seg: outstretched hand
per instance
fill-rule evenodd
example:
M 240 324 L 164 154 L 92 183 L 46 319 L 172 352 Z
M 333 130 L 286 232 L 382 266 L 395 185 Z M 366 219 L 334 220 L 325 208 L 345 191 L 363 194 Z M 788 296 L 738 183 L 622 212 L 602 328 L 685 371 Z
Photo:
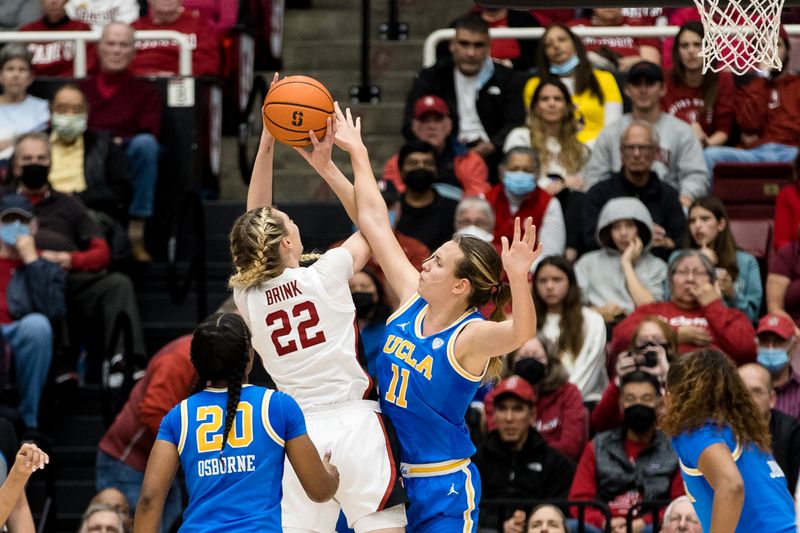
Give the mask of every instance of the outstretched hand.
M 331 156 L 336 132 L 336 125 L 329 116 L 326 120 L 326 133 L 322 141 L 318 140 L 314 131 L 309 129 L 309 135 L 311 142 L 312 150 L 308 151 L 304 148 L 296 146 L 292 148 L 303 157 L 309 164 L 313 168 L 320 174 L 326 166 L 332 162 Z
M 534 250 L 536 242 L 536 228 L 533 226 L 531 217 L 526 218 L 525 222 L 524 233 L 521 232 L 519 216 L 515 218 L 513 239 L 510 244 L 507 237 L 501 237 L 502 247 L 502 251 L 501 255 L 503 266 L 510 278 L 515 275 L 527 277 L 533 263 L 542 253 L 543 247 L 540 241 Z
M 23 443 L 18 452 L 13 466 L 14 470 L 27 477 L 37 470 L 42 470 L 49 461 L 49 456 L 33 443 Z
M 261 137 L 260 141 L 261 145 L 273 145 L 275 141 L 274 137 L 267 127 L 266 125 L 265 118 L 262 110 L 262 120 L 263 120 Z M 279 76 L 278 72 L 275 72 L 271 83 L 269 88 L 272 88 L 279 80 Z
M 354 119 L 349 108 L 343 113 L 338 103 L 334 101 L 335 119 L 336 127 L 335 144 L 340 148 L 350 153 L 359 148 L 364 146 L 361 136 L 361 121 L 360 116 Z

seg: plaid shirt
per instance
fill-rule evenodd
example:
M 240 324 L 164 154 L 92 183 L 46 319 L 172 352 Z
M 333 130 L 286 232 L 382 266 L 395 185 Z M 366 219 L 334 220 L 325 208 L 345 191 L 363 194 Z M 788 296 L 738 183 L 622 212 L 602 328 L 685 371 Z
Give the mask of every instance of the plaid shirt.
M 793 371 L 790 378 L 789 382 L 780 387 L 776 387 L 777 398 L 776 402 L 775 409 L 780 411 L 800 420 L 800 375 Z

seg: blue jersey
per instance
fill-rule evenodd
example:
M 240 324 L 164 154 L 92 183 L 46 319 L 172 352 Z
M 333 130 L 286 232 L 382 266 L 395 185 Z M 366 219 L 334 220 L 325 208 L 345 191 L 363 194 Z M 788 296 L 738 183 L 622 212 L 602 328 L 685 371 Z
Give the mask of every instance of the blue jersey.
M 260 387 L 244 385 L 234 423 L 223 453 L 220 455 L 226 412 L 227 391 L 223 389 L 207 389 L 188 398 L 173 408 L 164 418 L 157 438 L 174 444 L 178 449 L 189 495 L 189 504 L 185 512 L 181 532 L 235 531 L 240 532 L 281 532 L 281 506 L 284 463 L 284 442 L 306 434 L 304 417 L 297 403 L 289 395 Z
M 422 325 L 428 306 L 426 301 L 416 295 L 401 306 L 387 321 L 386 337 L 377 367 L 381 407 L 395 426 L 401 450 L 401 460 L 406 463 L 424 464 L 471 457 L 475 452 L 465 421 L 465 414 L 481 383 L 481 377 L 474 376 L 463 369 L 455 359 L 454 348 L 456 337 L 467 323 L 485 319 L 475 308 L 469 310 L 446 329 L 428 337 L 422 336 Z
M 714 491 L 697 467 L 700 456 L 705 449 L 716 443 L 724 443 L 730 449 L 743 480 L 745 496 L 742 512 L 736 531 L 738 533 L 768 532 L 773 533 L 795 533 L 796 529 L 793 502 L 787 488 L 784 474 L 771 454 L 762 451 L 752 444 L 744 448 L 738 444 L 730 428 L 726 426 L 719 428 L 712 424 L 708 424 L 698 430 L 681 434 L 672 440 L 673 447 L 678 454 L 687 494 L 692 502 L 705 532 L 709 531 L 711 523 Z

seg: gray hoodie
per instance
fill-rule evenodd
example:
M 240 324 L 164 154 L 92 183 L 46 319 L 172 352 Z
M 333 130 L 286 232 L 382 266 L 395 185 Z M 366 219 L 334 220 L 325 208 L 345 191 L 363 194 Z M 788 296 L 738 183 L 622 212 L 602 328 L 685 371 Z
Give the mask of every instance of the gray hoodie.
M 602 248 L 584 255 L 576 262 L 575 271 L 578 283 L 581 289 L 584 303 L 590 306 L 598 307 L 611 303 L 618 304 L 628 315 L 634 310 L 635 304 L 627 288 L 621 264 L 621 253 L 614 245 L 610 232 L 613 223 L 622 220 L 633 219 L 638 228 L 639 237 L 642 241 L 644 249 L 634 267 L 635 272 L 641 282 L 651 293 L 656 300 L 662 300 L 664 293 L 663 285 L 667 272 L 667 264 L 650 253 L 649 249 L 652 238 L 652 217 L 644 204 L 638 199 L 631 197 L 620 197 L 608 201 L 602 209 L 599 215 L 596 234 L 596 239 Z
M 688 124 L 662 111 L 654 126 L 659 138 L 659 152 L 652 168 L 662 181 L 679 190 L 680 194 L 695 199 L 705 196 L 709 193 L 710 182 L 701 144 Z M 620 139 L 625 129 L 632 121 L 631 113 L 627 113 L 618 120 L 606 126 L 595 142 L 590 158 L 582 172 L 586 182 L 587 189 L 596 183 L 610 177 L 612 173 L 617 172 L 621 169 Z

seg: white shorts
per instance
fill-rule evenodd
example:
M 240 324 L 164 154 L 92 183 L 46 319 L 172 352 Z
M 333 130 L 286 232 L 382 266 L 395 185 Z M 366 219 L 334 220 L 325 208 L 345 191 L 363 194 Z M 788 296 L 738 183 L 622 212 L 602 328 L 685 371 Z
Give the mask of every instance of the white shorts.
M 334 532 L 341 508 L 350 527 L 355 527 L 357 532 L 406 526 L 404 508 L 400 505 L 406 501 L 399 474 L 399 465 L 393 455 L 390 441 L 376 401 L 355 401 L 305 413 L 307 432 L 322 457 L 327 449 L 332 451 L 331 463 L 337 467 L 341 482 L 333 500 L 321 504 L 313 502 L 308 498 L 287 458 L 283 481 L 282 520 L 283 529 L 321 533 Z

